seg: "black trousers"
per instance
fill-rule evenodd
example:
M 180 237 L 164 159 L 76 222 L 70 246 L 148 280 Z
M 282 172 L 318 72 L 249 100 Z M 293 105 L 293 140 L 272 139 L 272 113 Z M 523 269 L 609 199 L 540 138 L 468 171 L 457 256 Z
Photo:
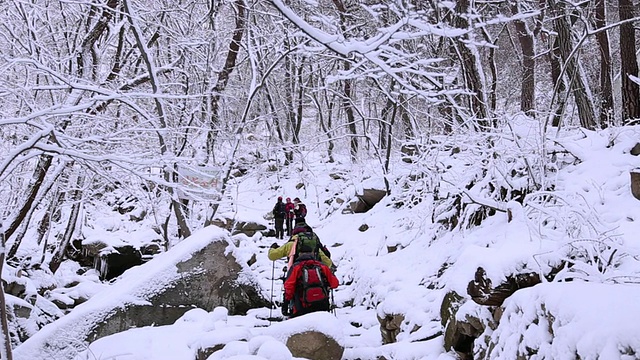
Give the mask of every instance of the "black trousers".
M 295 295 L 293 301 L 291 314 L 290 312 L 289 317 L 294 317 L 303 315 L 314 312 L 321 311 L 330 311 L 330 305 L 329 300 L 323 301 L 312 305 L 308 307 L 303 307 L 299 295 Z
M 286 227 L 287 232 L 287 236 L 291 236 L 292 235 L 293 225 L 293 218 L 286 217 L 286 221 L 287 229 Z
M 284 222 L 284 218 L 275 218 L 275 233 L 276 238 L 281 239 L 283 239 L 284 235 L 284 227 L 283 229 Z

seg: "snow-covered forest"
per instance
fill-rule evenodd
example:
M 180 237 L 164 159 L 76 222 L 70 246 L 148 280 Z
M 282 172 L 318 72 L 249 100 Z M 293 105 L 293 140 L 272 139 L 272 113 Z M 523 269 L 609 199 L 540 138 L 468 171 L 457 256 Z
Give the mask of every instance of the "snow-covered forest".
M 293 357 L 282 336 L 308 327 L 327 333 L 344 348 L 343 359 L 453 359 L 457 358 L 632 359 L 640 355 L 640 304 L 640 246 L 636 218 L 640 208 L 640 81 L 637 61 L 640 9 L 634 0 L 561 1 L 283 0 L 148 1 L 144 0 L 38 1 L 0 1 L 0 145 L 1 335 L 0 359 L 115 359 L 114 344 L 124 345 L 127 359 L 194 359 L 204 343 L 227 344 L 208 358 L 281 359 Z M 146 275 L 174 265 L 173 260 L 215 237 L 229 242 L 229 250 L 264 297 L 273 300 L 273 269 L 281 264 L 268 261 L 264 252 L 273 241 L 271 212 L 277 196 L 301 197 L 310 210 L 308 221 L 332 251 L 341 285 L 335 292 L 336 315 L 317 314 L 276 324 L 263 320 L 279 310 L 262 307 L 239 313 L 220 307 L 189 311 L 162 336 L 142 328 L 88 341 L 74 338 L 71 329 L 86 315 L 104 308 L 109 294 L 127 299 Z M 63 331 L 88 352 L 47 353 L 49 335 Z M 134 249 L 141 264 L 122 274 L 107 259 L 125 246 Z M 250 235 L 233 231 L 249 221 L 267 228 Z M 389 337 L 379 330 L 386 318 L 399 321 Z M 382 193 L 377 203 L 362 203 L 364 191 Z M 480 291 L 467 288 L 480 266 L 486 271 L 475 278 Z M 174 340 L 175 353 L 160 346 Z M 158 338 L 154 351 L 146 338 Z

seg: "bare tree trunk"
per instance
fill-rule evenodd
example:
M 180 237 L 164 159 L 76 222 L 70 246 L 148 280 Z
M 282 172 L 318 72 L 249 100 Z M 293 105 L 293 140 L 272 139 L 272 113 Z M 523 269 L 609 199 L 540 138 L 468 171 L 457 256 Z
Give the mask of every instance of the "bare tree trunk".
M 560 125 L 562 113 L 563 113 L 567 98 L 567 87 L 563 76 L 561 76 L 562 70 L 560 58 L 559 42 L 557 38 L 553 42 L 551 48 L 548 53 L 548 58 L 550 63 L 552 80 L 554 85 L 554 90 L 558 95 L 558 99 L 555 104 L 552 104 L 552 111 L 554 111 L 552 123 L 552 126 L 557 127 Z
M 4 232 L 5 239 L 9 239 L 15 232 L 26 217 L 33 207 L 46 175 L 52 163 L 53 157 L 49 155 L 42 155 L 38 160 L 38 162 L 34 171 L 33 182 L 31 183 L 27 192 L 28 194 L 25 201 L 11 222 L 5 233 Z
M 393 100 L 389 97 L 388 97 L 382 110 L 381 111 L 381 121 L 379 126 L 378 147 L 381 149 L 385 149 L 388 144 L 388 139 L 389 125 L 391 118 L 391 116 L 395 115 L 396 107 Z M 392 80 L 390 85 L 391 89 L 394 85 L 395 81 Z
M 327 152 L 328 158 L 331 163 L 335 162 L 333 155 L 333 151 L 335 147 L 334 140 L 333 142 L 332 131 L 329 129 L 332 129 L 333 111 L 332 106 L 333 108 L 333 104 L 331 104 L 331 105 L 328 109 L 327 114 L 328 112 L 326 125 L 325 127 L 323 122 L 323 128 L 326 134 L 327 134 L 328 140 Z
M 324 101 L 326 108 L 326 117 L 322 116 L 320 119 L 323 132 L 327 135 L 328 141 L 327 153 L 329 162 L 334 162 L 333 151 L 335 147 L 333 136 L 333 120 L 334 114 L 336 93 L 331 92 L 332 96 L 329 96 L 329 92 L 325 87 L 322 92 Z M 318 82 L 325 82 L 325 75 L 319 70 Z M 318 107 L 319 111 L 322 111 L 321 105 L 322 101 L 316 100 L 318 103 Z M 326 123 L 327 124 L 322 120 L 326 119 Z
M 596 33 L 596 37 L 600 51 L 600 125 L 601 128 L 605 128 L 612 124 L 613 117 L 614 113 L 613 108 L 613 96 L 611 60 L 608 31 L 601 31 Z M 606 27 L 606 19 L 605 0 L 596 0 L 595 8 L 595 26 L 597 30 Z
M 273 125 L 276 131 L 278 138 L 278 140 L 282 143 L 284 142 L 284 138 L 283 131 L 281 127 L 279 118 L 275 107 L 273 98 L 268 88 L 265 88 L 265 95 L 269 105 L 270 111 L 272 115 L 273 119 Z
M 57 179 L 63 171 L 65 165 L 62 165 L 53 170 L 49 179 L 43 187 L 41 183 L 38 187 L 41 190 L 38 190 L 36 198 L 29 207 L 28 211 L 23 217 L 21 221 L 21 225 L 19 230 L 13 234 L 14 241 L 6 255 L 6 258 L 10 260 L 15 256 L 30 225 L 33 214 L 46 195 L 50 192 Z M 46 158 L 49 155 L 45 155 Z
M 495 61 L 495 48 L 490 46 L 488 59 L 491 75 L 491 84 L 488 101 L 489 101 L 488 107 L 491 113 L 495 113 L 496 108 L 497 104 L 497 87 L 498 83 L 497 78 L 498 75 L 497 68 Z
M 350 153 L 352 163 L 357 161 L 358 148 L 359 148 L 357 133 L 357 128 L 355 120 L 355 113 L 353 107 L 353 95 L 352 80 L 346 79 L 343 82 L 343 97 L 342 101 L 343 107 L 345 111 L 348 128 L 351 135 L 350 144 Z M 344 66 L 345 70 L 347 71 L 351 68 L 351 64 L 347 61 L 345 61 Z
M 101 36 L 108 28 L 109 23 L 113 17 L 115 10 L 119 4 L 119 0 L 108 0 L 98 20 L 93 28 L 88 32 L 81 45 L 82 52 L 81 50 L 77 55 L 78 75 L 82 78 L 95 78 L 96 70 L 93 65 L 96 62 L 95 57 L 94 46 Z
M 484 85 L 478 64 L 476 56 L 461 39 L 469 40 L 468 34 L 456 42 L 456 47 L 459 54 L 466 87 L 473 94 L 468 97 L 470 109 L 477 120 L 477 123 L 481 130 L 488 130 L 491 124 L 487 121 L 488 113 Z M 469 29 L 469 23 L 467 19 L 467 15 L 469 11 L 470 4 L 469 0 L 460 0 L 456 2 L 454 20 L 454 26 L 460 29 Z
M 184 238 L 191 236 L 191 232 L 185 216 L 183 210 L 183 204 L 177 197 L 172 187 L 168 187 L 168 191 L 172 198 L 173 210 L 176 217 L 178 228 L 178 236 Z M 172 172 L 165 170 L 165 179 L 171 179 L 171 182 L 178 183 L 179 181 L 177 173 L 177 164 Z
M 353 108 L 353 80 L 349 79 L 344 79 L 343 82 L 342 102 L 343 108 L 345 112 L 348 130 L 351 135 L 350 144 L 350 153 L 352 162 L 356 162 L 359 147 L 357 135 L 357 128 L 355 120 L 355 112 Z M 340 27 L 343 34 L 346 34 L 348 30 L 347 23 L 349 14 L 343 0 L 332 0 L 340 16 Z M 351 65 L 348 60 L 344 59 L 344 69 L 347 73 L 351 69 Z
M 305 58 L 301 57 L 297 68 L 296 69 L 296 80 L 297 91 L 294 104 L 296 105 L 294 116 L 295 122 L 293 128 L 293 144 L 297 145 L 300 144 L 300 138 L 299 138 L 302 125 L 303 115 L 304 101 L 304 84 L 303 73 Z
M 56 250 L 49 264 L 49 268 L 52 273 L 55 273 L 64 259 L 65 255 L 66 249 L 71 241 L 77 225 L 80 212 L 83 204 L 82 197 L 82 193 L 81 189 L 84 182 L 84 175 L 78 175 L 76 182 L 77 187 L 73 192 L 71 199 L 73 202 L 72 208 L 64 234 L 61 241 Z
M 640 85 L 632 81 L 628 76 L 638 76 L 638 66 L 636 54 L 636 40 L 634 27 L 632 23 L 623 23 L 620 27 L 620 36 L 621 78 L 621 87 L 622 119 L 624 125 L 635 119 L 640 119 Z M 634 5 L 632 0 L 619 0 L 619 16 L 621 21 L 631 19 L 634 15 Z
M 386 175 L 389 173 L 391 161 L 391 155 L 393 135 L 393 126 L 395 122 L 395 118 L 397 114 L 397 110 L 399 107 L 397 103 L 393 103 L 392 110 L 391 114 L 389 114 L 389 122 L 388 127 L 389 129 L 387 133 L 386 146 L 386 153 L 384 167 L 384 175 L 385 173 L 384 179 L 387 196 L 391 194 L 390 184 L 388 180 Z
M 407 103 L 405 95 L 401 93 L 398 97 L 399 110 L 401 111 L 401 117 L 403 125 L 404 130 L 404 134 L 405 140 L 414 139 L 416 135 L 413 123 L 411 121 L 407 107 Z
M 515 19 L 514 22 L 522 54 L 522 77 L 520 103 L 520 109 L 529 116 L 535 117 L 535 61 L 534 38 L 532 33 L 525 22 L 519 19 Z M 516 15 L 521 12 L 517 4 L 511 4 L 512 14 Z
M 226 88 L 231 74 L 235 68 L 240 46 L 245 29 L 246 17 L 246 8 L 244 0 L 235 0 L 235 28 L 229 45 L 226 59 L 212 92 L 212 97 L 210 103 L 211 118 L 210 119 L 210 128 L 207 139 L 207 150 L 208 158 L 214 159 L 214 146 L 217 134 L 217 129 L 219 125 L 219 110 L 221 95 Z
M 298 134 L 295 133 L 296 125 L 296 120 L 294 108 L 295 101 L 294 100 L 295 87 L 294 74 L 295 69 L 292 57 L 286 57 L 284 60 L 285 63 L 284 68 L 284 88 L 285 96 L 286 120 L 287 120 L 286 127 L 292 134 L 292 142 L 295 144 L 298 140 Z M 293 150 L 288 146 L 284 148 L 285 158 L 285 165 L 289 165 L 293 160 Z M 291 49 L 291 45 L 287 39 L 285 39 L 285 48 Z
M 587 93 L 588 85 L 581 72 L 576 58 L 571 56 L 573 44 L 569 22 L 565 19 L 566 13 L 563 3 L 558 3 L 554 0 L 549 0 L 549 5 L 553 11 L 554 19 L 554 26 L 557 33 L 560 53 L 566 69 L 565 73 L 569 79 L 570 85 L 569 89 L 572 93 L 577 108 L 581 126 L 587 129 L 595 129 L 595 116 L 592 103 Z
M 137 47 L 146 67 L 153 93 L 160 94 L 160 82 L 157 77 L 156 69 L 152 55 L 147 47 L 142 34 L 139 32 L 134 11 L 130 6 L 129 1 L 123 0 L 123 6 L 131 24 Z M 168 191 L 171 196 L 175 215 L 179 228 L 179 234 L 188 238 L 191 234 L 188 224 L 182 211 L 181 205 L 172 187 L 168 187 Z M 154 101 L 161 129 L 166 129 L 167 125 L 165 112 L 160 97 L 155 96 Z M 160 148 L 160 152 L 163 156 L 168 153 L 168 148 L 162 132 L 158 131 L 157 135 Z M 176 169 L 164 169 L 164 177 L 167 182 L 177 183 L 176 174 Z M 226 86 L 226 79 L 223 84 Z M 211 135 L 211 131 L 207 134 Z M 229 74 L 226 74 L 227 79 Z M 221 74 L 220 77 L 225 76 Z
M 332 108 L 333 104 L 327 98 L 327 109 L 326 113 L 327 115 L 325 123 L 325 111 L 323 111 L 321 103 L 318 98 L 314 95 L 310 95 L 316 107 L 316 111 L 319 117 L 319 124 L 323 133 L 327 135 L 328 139 L 327 156 L 329 163 L 333 163 L 335 160 L 333 156 L 334 143 L 331 132 L 332 114 Z
M 2 355 L 0 358 L 11 360 L 13 359 L 12 355 L 11 340 L 8 325 L 7 307 L 4 289 L 4 282 L 0 282 L 0 320 L 2 333 L 1 337 L 5 347 L 1 349 Z M 2 278 L 2 270 L 4 267 L 5 259 L 6 237 L 0 222 L 0 242 L 2 246 L 2 250 L 0 250 L 0 278 Z

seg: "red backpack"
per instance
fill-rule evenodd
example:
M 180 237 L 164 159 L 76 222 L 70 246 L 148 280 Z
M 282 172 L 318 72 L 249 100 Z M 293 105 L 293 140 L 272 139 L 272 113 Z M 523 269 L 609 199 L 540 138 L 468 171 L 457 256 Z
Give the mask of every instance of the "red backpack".
M 299 289 L 300 301 L 303 312 L 322 311 L 329 311 L 329 296 L 328 281 L 326 280 L 320 263 L 316 261 L 305 261 L 299 265 L 303 267 L 299 275 L 297 288 Z

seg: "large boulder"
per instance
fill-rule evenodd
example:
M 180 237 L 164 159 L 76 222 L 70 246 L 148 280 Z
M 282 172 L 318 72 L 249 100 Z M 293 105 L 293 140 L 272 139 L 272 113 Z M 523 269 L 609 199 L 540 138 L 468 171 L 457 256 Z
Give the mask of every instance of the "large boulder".
M 356 197 L 358 198 L 350 203 L 350 210 L 354 213 L 364 213 L 368 211 L 374 207 L 380 200 L 386 196 L 386 191 L 378 189 L 370 189 L 368 188 L 363 190 L 362 194 L 357 194 Z
M 302 333 L 294 334 L 288 338 L 286 345 L 291 352 L 292 355 L 297 358 L 304 358 L 314 360 L 330 360 L 341 359 L 344 352 L 344 347 L 343 347 L 331 337 L 319 331 L 306 331 Z
M 207 227 L 197 232 L 168 251 L 159 255 L 143 265 L 130 269 L 108 289 L 95 295 L 88 301 L 75 308 L 71 313 L 42 329 L 15 350 L 14 360 L 59 359 L 71 359 L 90 342 L 102 337 L 136 327 L 172 324 L 188 310 L 198 308 L 210 311 L 219 306 L 226 307 L 231 314 L 244 314 L 249 309 L 269 306 L 269 302 L 263 298 L 249 269 L 238 263 L 233 254 L 234 249 L 227 231 L 214 227 Z

